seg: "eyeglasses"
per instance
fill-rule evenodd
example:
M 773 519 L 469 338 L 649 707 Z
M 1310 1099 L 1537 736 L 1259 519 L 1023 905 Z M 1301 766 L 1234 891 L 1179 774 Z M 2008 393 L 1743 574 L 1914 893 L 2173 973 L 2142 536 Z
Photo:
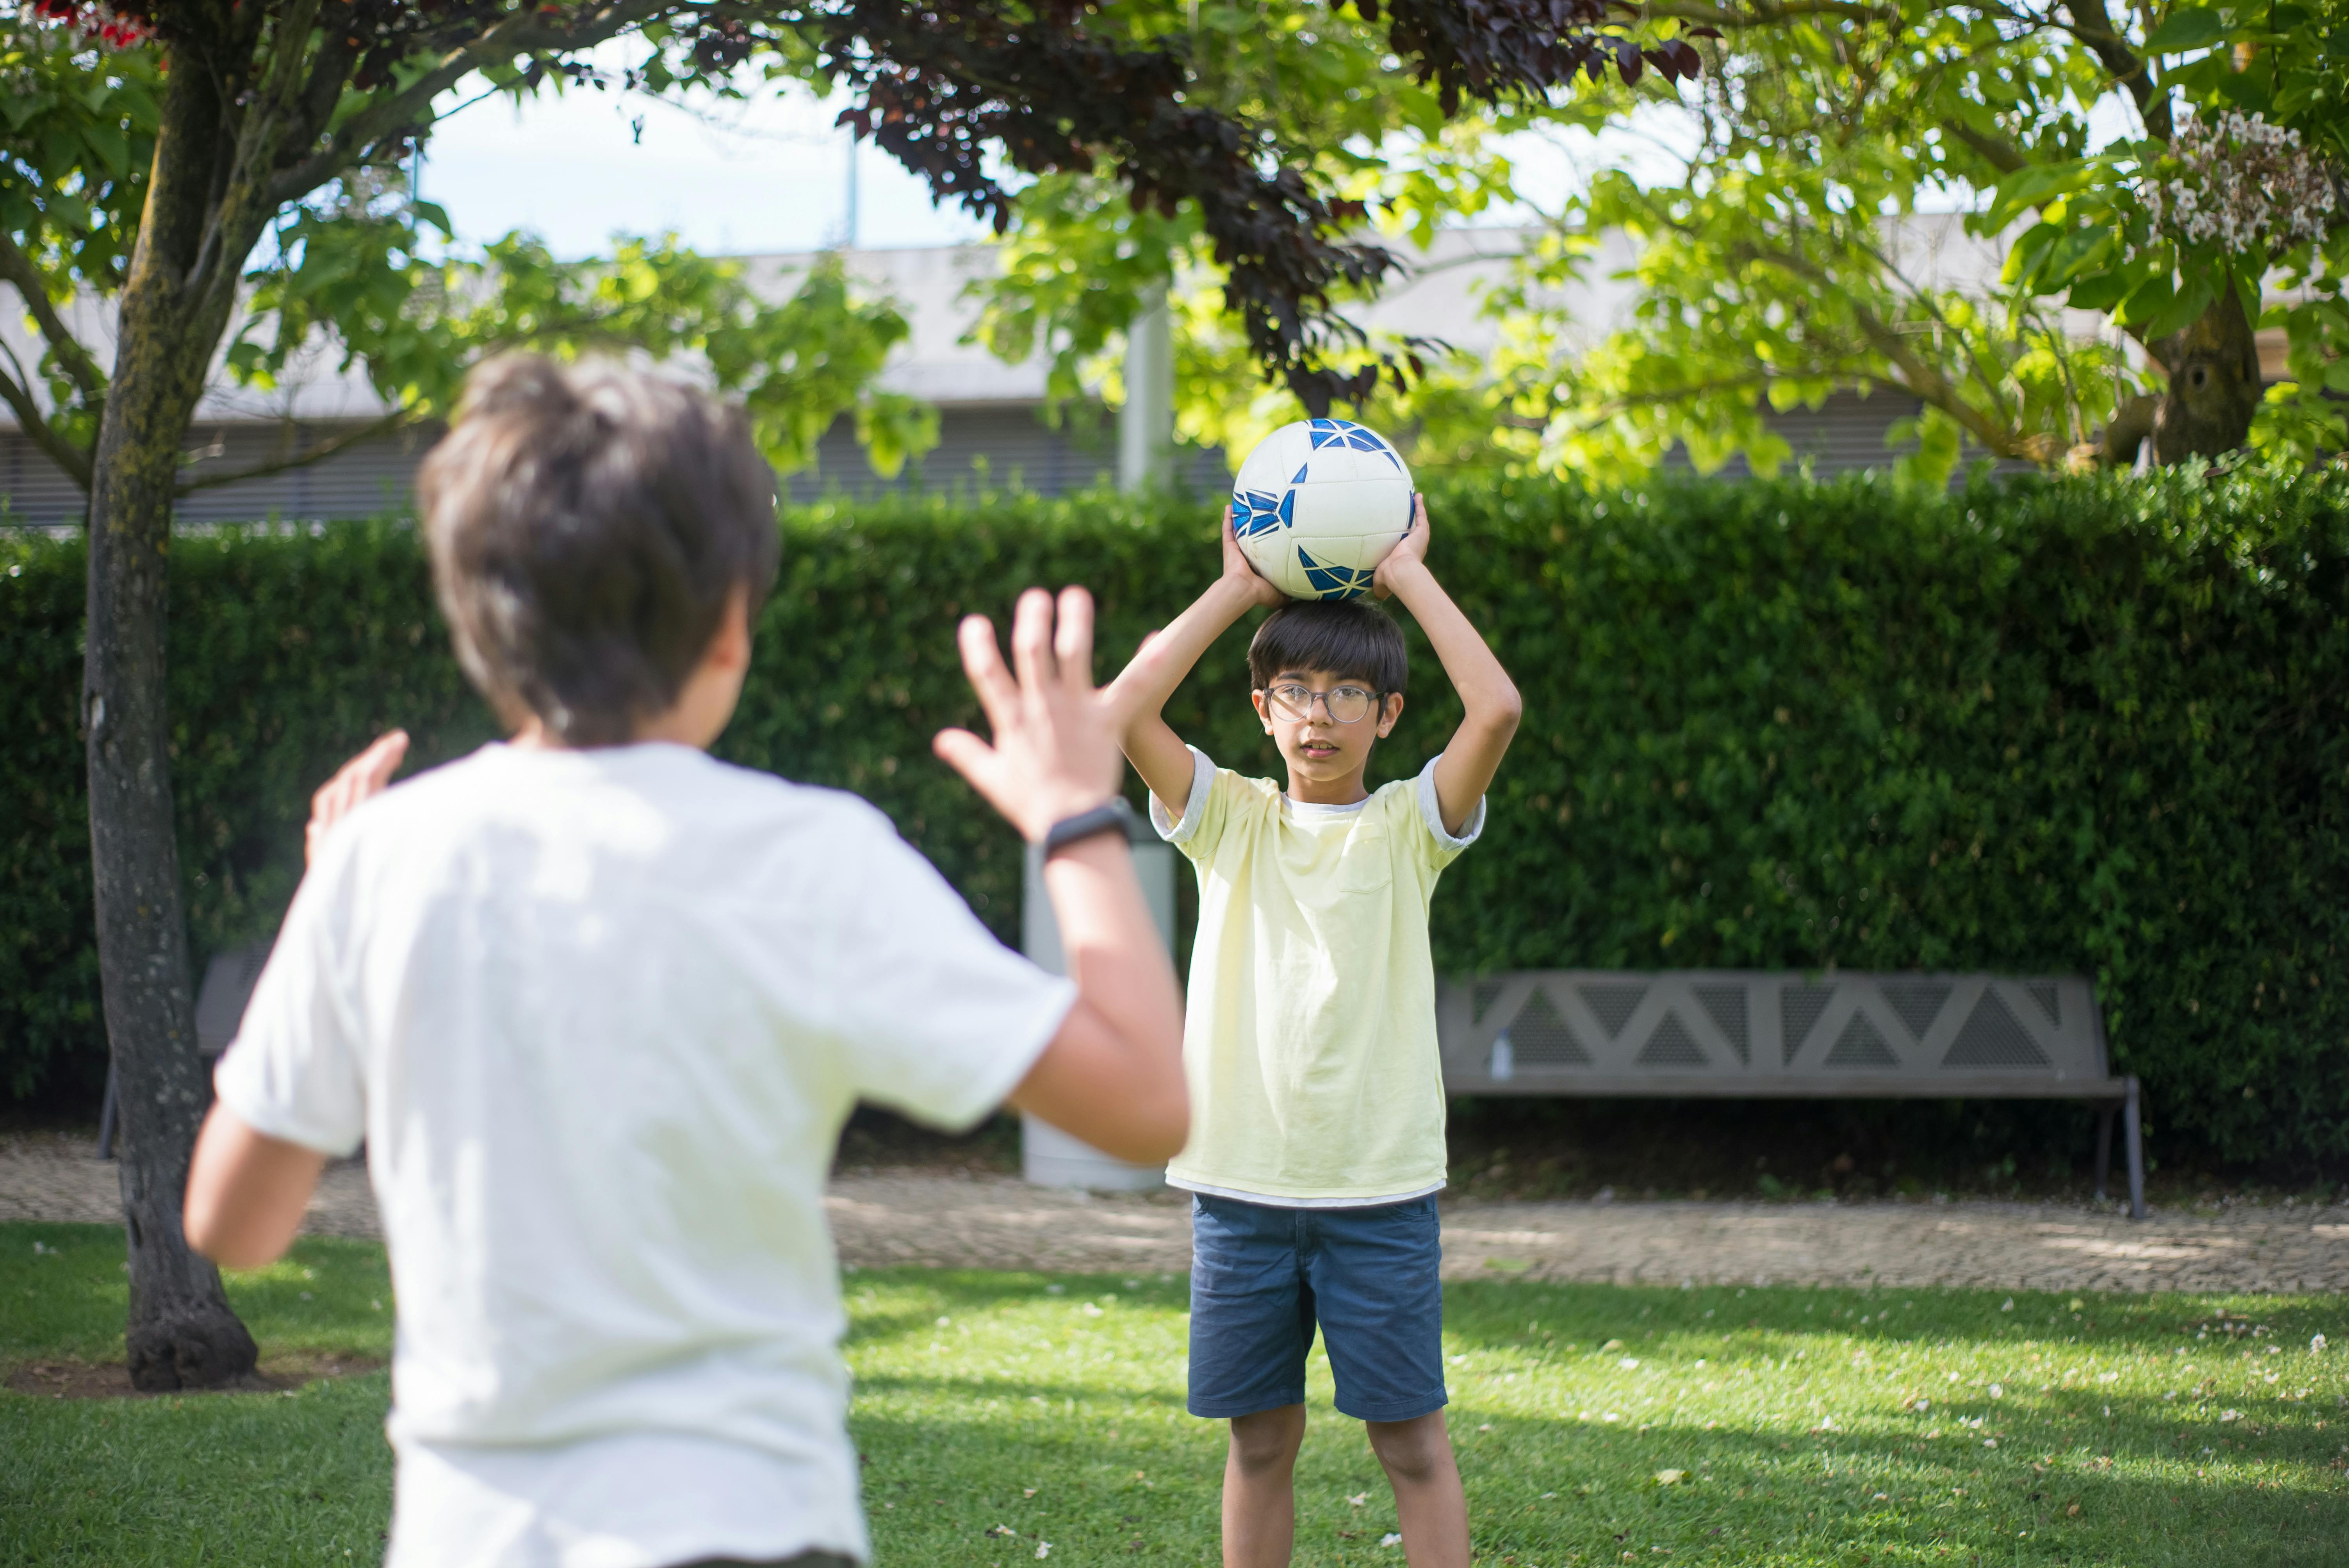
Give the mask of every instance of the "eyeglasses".
M 1286 721 L 1309 722 L 1317 701 L 1333 724 L 1351 724 L 1361 720 L 1369 715 L 1376 694 L 1356 686 L 1340 686 L 1322 694 L 1300 685 L 1284 684 L 1268 688 L 1265 695 L 1273 712 Z

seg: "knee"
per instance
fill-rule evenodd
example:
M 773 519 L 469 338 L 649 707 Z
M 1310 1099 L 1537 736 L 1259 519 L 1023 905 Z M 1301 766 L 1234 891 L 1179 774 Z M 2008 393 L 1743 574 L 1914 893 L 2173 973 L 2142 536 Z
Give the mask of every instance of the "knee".
M 1444 1470 L 1451 1460 L 1448 1438 L 1440 1412 L 1409 1421 L 1365 1423 L 1374 1454 L 1392 1480 L 1407 1484 L 1432 1480 Z
M 1292 1466 L 1300 1447 L 1305 1427 L 1303 1408 L 1288 1407 L 1234 1419 L 1230 1422 L 1230 1452 L 1234 1463 L 1244 1472 L 1253 1475 L 1281 1472 Z

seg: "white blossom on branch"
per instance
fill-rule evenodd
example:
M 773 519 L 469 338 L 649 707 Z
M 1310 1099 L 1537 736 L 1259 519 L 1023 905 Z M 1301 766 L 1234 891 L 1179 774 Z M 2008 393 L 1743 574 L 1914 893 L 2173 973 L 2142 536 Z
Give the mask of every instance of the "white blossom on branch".
M 2298 131 L 2267 122 L 2263 116 L 2230 110 L 2216 116 L 2198 116 L 2182 126 L 2171 149 L 2177 173 L 2146 180 L 2144 201 L 2156 230 L 2192 246 L 2215 242 L 2230 253 L 2278 253 L 2303 243 L 2321 242 L 2333 225 L 2342 202 L 2341 177 L 2321 158 L 2302 150 Z

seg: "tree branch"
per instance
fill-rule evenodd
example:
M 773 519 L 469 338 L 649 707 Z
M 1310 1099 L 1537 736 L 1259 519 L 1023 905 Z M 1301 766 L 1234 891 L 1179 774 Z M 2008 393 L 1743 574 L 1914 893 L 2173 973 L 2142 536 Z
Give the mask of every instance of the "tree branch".
M 360 442 L 422 424 L 423 418 L 413 405 L 393 410 L 378 420 L 291 454 L 226 473 L 208 473 L 179 482 L 174 492 L 182 495 L 308 466 Z M 528 330 L 483 338 L 476 346 L 470 362 L 476 364 L 507 349 L 556 336 L 594 335 L 616 312 L 588 311 L 578 315 L 541 320 Z
M 2000 391 L 1999 379 L 1983 359 L 1971 337 L 1953 325 L 1931 294 L 1906 275 L 1891 256 L 1871 242 L 1860 242 L 1857 247 L 1907 292 L 1911 301 L 1921 305 L 1942 330 L 1955 337 L 1979 385 L 1984 388 L 1993 403 L 2000 418 L 2013 424 L 2013 413 L 2006 399 Z
M 326 130 L 357 54 L 354 43 L 329 28 L 306 79 L 290 102 L 299 114 L 295 131 L 302 145 L 309 145 Z
M 92 463 L 90 455 L 58 434 L 42 415 L 20 362 L 5 343 L 0 343 L 0 353 L 5 353 L 15 374 L 0 373 L 0 398 L 16 416 L 20 428 L 87 494 L 92 483 Z
M 254 177 L 255 166 L 269 163 L 279 139 L 295 128 L 288 124 L 286 111 L 300 82 L 302 52 L 311 35 L 319 0 L 295 0 L 275 19 L 264 74 L 256 87 L 238 98 L 241 117 L 220 198 L 210 202 L 202 240 L 186 278 L 191 294 L 233 295 L 251 244 L 266 227 L 269 211 Z
M 2168 99 L 2154 81 L 2146 62 L 2136 54 L 2113 22 L 2102 0 L 2066 0 L 2065 9 L 2073 20 L 2068 29 L 2094 53 L 2117 84 L 2129 91 L 2148 133 L 2165 143 L 2172 139 L 2174 131 Z
M 1896 327 L 1847 292 L 1844 296 L 1859 330 L 1871 347 L 1897 368 L 1907 389 L 1959 423 L 1986 449 L 1999 456 L 2040 463 L 2052 459 L 2044 441 L 2033 439 L 1995 422 L 1963 398 L 1942 373 L 1918 356 Z M 1733 249 L 1749 260 L 1781 268 L 1823 286 L 1832 284 L 1825 270 L 1799 255 L 1744 243 Z
M 2039 463 L 2050 459 L 2044 445 L 1996 422 L 1963 398 L 1946 377 L 1914 353 L 1898 331 L 1873 312 L 1855 302 L 1852 306 L 1858 327 L 1873 346 L 1899 371 L 1909 390 L 1960 424 L 1984 447 L 1999 456 Z
M 45 280 L 32 260 L 9 233 L 0 230 L 0 278 L 13 284 L 50 349 L 93 410 L 103 402 L 108 380 L 89 354 L 67 327 L 47 297 Z
M 383 139 L 430 120 L 431 99 L 474 70 L 533 51 L 585 49 L 666 15 L 699 8 L 689 0 L 616 0 L 601 15 L 561 28 L 545 26 L 534 11 L 520 11 L 465 46 L 452 51 L 400 91 L 377 100 L 332 134 L 327 146 L 277 174 L 269 183 L 267 199 L 274 211 L 299 200 L 358 162 Z
M 2026 166 L 2030 160 L 2007 139 L 1976 129 L 1957 119 L 1946 119 L 1940 123 L 1943 131 L 1972 150 L 2002 174 L 2011 174 Z
M 1586 420 L 1578 422 L 1577 430 L 1586 432 L 1624 412 L 1637 408 L 1689 401 L 1720 392 L 1765 386 L 1781 377 L 1768 371 L 1756 371 L 1715 378 L 1680 387 L 1627 393 L 1600 404 Z
M 1752 0 L 1752 4 L 1732 8 L 1705 4 L 1701 0 L 1666 0 L 1643 6 L 1644 14 L 1731 31 L 1756 28 L 1814 16 L 1856 21 L 1898 21 L 1899 6 L 1863 0 Z
M 175 488 L 175 495 L 185 495 L 312 465 L 358 443 L 419 424 L 411 409 L 397 409 L 374 422 L 284 456 L 224 473 L 207 473 L 180 481 Z

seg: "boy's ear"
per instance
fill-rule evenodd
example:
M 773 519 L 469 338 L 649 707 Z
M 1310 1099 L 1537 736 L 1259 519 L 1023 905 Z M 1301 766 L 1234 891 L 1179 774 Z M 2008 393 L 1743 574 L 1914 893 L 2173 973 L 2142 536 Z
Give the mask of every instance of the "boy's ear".
M 751 654 L 751 645 L 747 587 L 738 583 L 729 593 L 718 627 L 704 655 L 705 660 L 730 672 L 748 669 Z
M 1377 736 L 1382 738 L 1389 736 L 1398 722 L 1404 705 L 1404 696 L 1400 693 L 1390 693 L 1385 695 L 1377 729 Z
M 1268 735 L 1274 733 L 1267 705 L 1267 695 L 1261 688 L 1251 691 L 1252 704 Z

